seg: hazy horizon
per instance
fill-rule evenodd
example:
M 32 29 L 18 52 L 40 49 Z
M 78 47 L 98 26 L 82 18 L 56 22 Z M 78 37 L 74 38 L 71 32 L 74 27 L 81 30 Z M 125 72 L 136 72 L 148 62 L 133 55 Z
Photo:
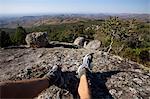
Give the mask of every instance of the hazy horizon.
M 11 18 L 15 17 L 13 18 L 18 17 L 23 17 L 36 16 L 53 16 L 66 15 L 100 15 L 101 14 L 108 15 L 112 16 L 110 15 L 135 15 L 133 14 L 137 15 L 135 14 L 140 15 L 150 15 L 149 13 L 38 13 L 36 14 L 6 14 L 8 15 L 4 14 L 6 15 L 1 15 L 0 18 Z
M 146 14 L 150 14 L 150 8 L 149 10 L 150 1 L 148 0 L 52 0 L 54 1 L 46 0 L 0 0 L 0 15 L 3 16 L 22 15 L 36 15 L 55 14 L 90 14 L 109 13 L 113 13 L 117 14 L 121 13 Z

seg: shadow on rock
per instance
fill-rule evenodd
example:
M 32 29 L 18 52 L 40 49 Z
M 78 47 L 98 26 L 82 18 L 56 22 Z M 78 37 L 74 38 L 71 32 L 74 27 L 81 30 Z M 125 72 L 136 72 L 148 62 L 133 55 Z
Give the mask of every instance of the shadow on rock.
M 56 44 L 50 44 L 47 46 L 45 47 L 50 48 L 60 47 L 65 48 L 70 48 L 77 49 L 79 47 L 75 45 L 64 44 L 60 44 L 58 43 Z
M 110 71 L 108 72 L 104 72 L 102 73 L 98 72 L 94 73 L 90 73 L 89 72 L 88 77 L 90 80 L 90 85 L 92 98 L 97 99 L 97 98 L 100 99 L 113 99 L 112 95 L 110 94 L 108 89 L 107 88 L 106 84 L 107 80 L 107 78 L 109 78 L 113 75 L 114 75 L 122 71 Z M 79 79 L 75 76 L 76 74 L 76 72 L 74 71 L 70 72 L 63 72 L 62 76 L 64 77 L 65 81 L 64 85 L 59 88 L 61 88 L 69 91 L 73 96 L 73 98 L 79 98 L 77 90 L 78 88 L 79 83 Z M 60 95 L 59 93 L 59 97 L 60 99 L 65 98 L 62 96 L 64 96 L 62 92 Z M 58 86 L 60 85 L 55 85 Z
M 89 73 L 89 77 L 91 85 L 90 84 L 92 97 L 92 98 L 96 99 L 94 98 L 103 99 L 113 99 L 112 95 L 110 94 L 108 89 L 107 88 L 106 83 L 108 78 L 109 78 L 113 75 L 117 74 L 118 73 L 122 71 L 107 71 L 109 72 L 104 72 L 102 73 L 98 72 L 90 74 Z
M 79 81 L 79 80 L 76 76 L 76 72 L 74 71 L 71 72 L 67 71 L 62 73 L 62 77 L 64 78 L 64 83 L 61 87 L 59 82 L 59 84 L 57 84 L 55 85 L 61 88 L 61 89 L 65 89 L 66 90 L 72 94 L 72 97 L 69 97 L 69 98 L 70 99 L 79 97 L 78 96 L 78 92 L 77 92 Z M 66 93 L 60 92 L 58 93 L 60 94 L 56 96 L 60 98 L 58 99 L 64 99 L 68 98 L 68 97 L 67 95 L 63 95 L 67 93 L 65 92 Z
M 53 48 L 57 47 L 68 48 L 78 49 L 79 47 L 76 45 L 63 43 L 53 43 L 51 44 L 46 45 L 48 46 L 41 47 L 36 45 L 32 45 L 28 46 L 27 45 L 17 46 L 12 46 L 4 47 L 4 49 L 21 49 L 34 48 Z

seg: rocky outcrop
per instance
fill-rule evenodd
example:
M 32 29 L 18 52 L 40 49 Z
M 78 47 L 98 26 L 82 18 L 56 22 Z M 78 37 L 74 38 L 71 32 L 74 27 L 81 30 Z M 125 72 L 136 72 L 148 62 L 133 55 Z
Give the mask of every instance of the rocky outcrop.
M 98 40 L 94 40 L 92 41 L 91 41 L 86 45 L 85 46 L 86 49 L 90 49 L 95 50 L 99 49 L 101 45 L 101 42 Z
M 32 33 L 31 33 L 27 35 L 25 40 L 27 44 L 28 47 L 45 47 L 49 44 L 48 41 L 48 37 L 47 32 L 34 32 Z
M 75 39 L 74 44 L 80 47 L 83 47 L 84 46 L 85 38 L 83 37 L 79 37 Z
M 93 72 L 88 75 L 90 80 L 91 80 L 90 85 L 92 98 L 95 99 L 149 99 L 150 97 L 150 73 L 149 69 L 145 69 L 143 65 L 122 58 L 118 56 L 112 55 L 102 51 L 94 50 L 79 49 L 59 48 L 42 48 L 38 49 L 30 48 L 28 49 L 0 49 L 0 83 L 1 81 L 12 80 L 19 80 L 36 78 L 40 78 L 44 76 L 54 65 L 60 65 L 62 66 L 63 76 L 65 79 L 65 84 L 61 87 L 53 85 L 46 90 L 41 93 L 38 97 L 40 99 L 57 99 L 55 98 L 62 99 L 60 98 L 66 99 L 70 99 L 77 98 L 77 90 L 79 82 L 76 72 L 79 66 L 82 62 L 83 57 L 88 53 L 94 52 L 93 59 L 93 67 L 92 71 Z

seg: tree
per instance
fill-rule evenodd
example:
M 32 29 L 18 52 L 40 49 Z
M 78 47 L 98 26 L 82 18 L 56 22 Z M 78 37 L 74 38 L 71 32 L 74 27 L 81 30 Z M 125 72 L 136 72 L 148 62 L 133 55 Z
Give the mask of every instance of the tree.
M 6 47 L 11 45 L 11 40 L 9 34 L 4 31 L 1 31 L 0 34 L 0 47 Z
M 85 36 L 85 32 L 84 34 L 85 30 L 84 32 L 85 28 L 84 25 L 80 24 L 73 26 L 71 30 L 70 31 L 74 34 L 72 36 L 74 37 L 72 37 L 74 41 L 77 37 L 81 36 Z
M 14 37 L 13 42 L 18 45 L 22 44 L 26 44 L 25 43 L 26 32 L 24 28 L 20 26 L 18 26 L 14 35 Z
M 92 29 L 92 27 L 89 27 L 87 30 L 86 29 L 84 34 L 87 39 L 92 39 L 93 41 L 94 37 L 95 31 L 96 30 Z
M 117 17 L 110 17 L 109 19 L 105 20 L 103 24 L 101 26 L 100 31 L 110 37 L 110 44 L 107 51 L 109 53 L 112 48 L 113 42 L 114 44 L 114 39 L 121 41 L 124 39 L 125 39 L 126 28 L 124 27 L 123 26 L 124 22 L 122 21 Z

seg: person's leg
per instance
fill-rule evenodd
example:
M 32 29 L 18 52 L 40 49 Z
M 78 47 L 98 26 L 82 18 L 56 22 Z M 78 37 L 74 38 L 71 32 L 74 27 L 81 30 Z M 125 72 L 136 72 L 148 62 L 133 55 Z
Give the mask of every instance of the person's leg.
M 90 97 L 90 91 L 88 83 L 88 79 L 87 79 L 86 75 L 82 75 L 80 78 L 80 80 L 78 90 L 79 95 L 81 99 L 90 99 L 91 95 Z
M 81 99 L 90 99 L 91 98 L 90 94 L 90 90 L 87 77 L 87 71 L 88 73 L 91 67 L 91 64 L 93 56 L 92 57 L 93 54 L 94 53 L 86 55 L 83 59 L 83 64 L 79 66 L 78 71 L 77 71 L 80 78 L 80 80 L 78 90 L 79 95 Z
M 26 80 L 18 81 L 14 81 L 4 82 L 0 83 L 0 98 L 32 98 L 36 96 L 45 89 L 48 88 L 49 84 L 49 82 L 47 78 L 40 78 L 36 79 Z
M 58 83 L 63 83 L 62 81 L 61 74 L 61 70 L 57 67 L 59 66 L 54 66 L 54 68 L 47 73 L 46 76 L 45 76 L 42 78 L 33 79 L 29 80 L 15 81 L 4 82 L 0 83 L 0 98 L 32 98 L 38 96 L 38 94 L 42 92 L 45 89 L 54 84 L 60 82 Z

